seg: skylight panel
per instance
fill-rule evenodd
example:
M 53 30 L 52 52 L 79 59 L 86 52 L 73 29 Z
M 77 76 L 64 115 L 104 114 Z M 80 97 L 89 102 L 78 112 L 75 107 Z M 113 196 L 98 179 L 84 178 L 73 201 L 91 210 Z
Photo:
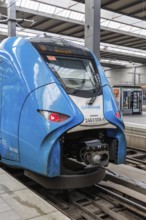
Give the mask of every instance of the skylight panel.
M 71 12 L 69 18 L 77 20 L 79 20 L 79 17 L 81 13 L 76 12 L 72 11 Z
M 135 33 L 139 34 L 137 33 L 139 33 L 141 29 L 137 27 L 131 26 L 130 31 L 130 32 Z
M 46 13 L 53 14 L 56 8 L 56 7 L 44 4 L 40 3 L 38 9 L 40 12 L 45 12 Z
M 56 7 L 52 6 L 51 5 L 48 12 L 52 14 L 54 14 L 54 13 L 56 9 Z
M 68 10 L 63 9 L 59 8 L 56 8 L 55 15 L 58 15 L 64 17 L 69 17 L 70 11 Z
M 30 1 L 30 3 L 29 8 L 35 10 L 37 10 L 39 5 L 40 4 L 34 1 Z
M 81 21 L 84 19 L 84 14 L 81 14 L 80 12 L 78 19 Z
M 130 31 L 131 26 L 123 24 L 120 25 L 120 30 L 122 30 L 128 32 Z
M 114 29 L 118 29 L 120 27 L 120 23 L 112 21 L 111 20 L 108 24 L 108 26 L 114 28 Z
M 55 7 L 50 5 L 47 5 L 46 8 L 45 12 L 51 14 L 53 14 L 55 10 Z
M 111 20 L 101 19 L 101 22 L 102 26 L 108 27 L 107 26 L 109 25 L 110 21 Z
M 62 14 L 63 9 L 58 7 L 57 7 L 55 11 L 55 15 L 57 15 L 61 16 Z
M 146 30 L 144 29 L 140 31 L 140 35 L 146 36 Z
M 63 16 L 65 17 L 69 17 L 70 13 L 70 11 L 68 10 L 64 10 Z
M 20 6 L 22 7 L 29 8 L 30 2 L 30 0 L 22 1 L 24 0 L 22 0 Z
M 41 3 L 40 2 L 38 10 L 42 12 L 45 12 L 46 10 L 46 5 Z

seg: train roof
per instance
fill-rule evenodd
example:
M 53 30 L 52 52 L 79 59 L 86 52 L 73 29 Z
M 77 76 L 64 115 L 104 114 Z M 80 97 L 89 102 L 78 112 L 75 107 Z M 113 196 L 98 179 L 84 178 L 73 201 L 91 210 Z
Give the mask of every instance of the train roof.
M 31 38 L 30 41 L 37 50 L 41 52 L 52 52 L 56 53 L 72 55 L 72 54 L 81 55 L 91 56 L 90 50 L 82 46 L 69 41 L 62 38 L 50 37 L 37 37 L 35 38 Z

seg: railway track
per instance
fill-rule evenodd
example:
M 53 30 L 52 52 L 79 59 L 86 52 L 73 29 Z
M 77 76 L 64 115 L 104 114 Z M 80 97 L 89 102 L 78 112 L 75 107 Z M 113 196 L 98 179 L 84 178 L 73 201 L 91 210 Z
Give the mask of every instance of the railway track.
M 129 147 L 127 149 L 126 164 L 132 166 L 133 166 L 140 169 L 145 170 L 146 170 L 146 151 L 142 150 Z
M 27 177 L 23 175 L 23 171 L 19 170 L 14 170 L 4 167 L 5 171 L 11 174 L 15 178 L 20 181 L 28 187 L 33 191 L 50 203 L 69 217 L 74 220 L 91 220 L 95 219 L 100 220 L 132 220 L 142 220 L 146 219 L 146 184 L 141 185 L 139 186 L 137 182 L 131 181 L 127 178 L 129 177 L 122 176 L 118 173 L 110 172 L 107 171 L 107 174 L 105 180 L 94 186 L 82 189 L 74 190 L 49 190 L 41 186 Z

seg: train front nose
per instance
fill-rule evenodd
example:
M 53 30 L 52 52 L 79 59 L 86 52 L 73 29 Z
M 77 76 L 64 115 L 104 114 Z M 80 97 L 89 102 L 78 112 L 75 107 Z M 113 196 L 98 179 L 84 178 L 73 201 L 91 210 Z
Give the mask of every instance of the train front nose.
M 59 176 L 61 172 L 61 144 L 60 139 L 63 133 L 79 124 L 83 121 L 83 115 L 77 107 L 72 101 L 60 85 L 56 83 L 52 83 L 45 86 L 43 86 L 30 93 L 25 102 L 22 109 L 20 117 L 19 130 L 19 143 L 21 162 L 21 166 L 33 171 L 50 177 Z

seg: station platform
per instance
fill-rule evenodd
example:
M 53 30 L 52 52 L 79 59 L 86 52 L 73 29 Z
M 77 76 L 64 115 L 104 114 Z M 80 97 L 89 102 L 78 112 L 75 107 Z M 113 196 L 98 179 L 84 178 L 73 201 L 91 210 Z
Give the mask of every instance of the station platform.
M 62 220 L 68 220 L 70 219 L 60 212 L 54 207 L 41 198 L 25 186 L 19 182 L 7 173 L 4 170 L 0 169 L 0 220 L 24 220 L 28 219 L 31 220 Z
M 125 134 L 128 148 L 129 147 L 131 147 L 137 149 L 146 151 L 146 112 L 142 112 L 144 113 L 136 115 L 123 116 L 123 118 L 125 125 Z
M 142 112 L 142 114 L 130 115 L 124 115 L 123 118 L 125 125 L 126 126 L 136 127 L 139 128 L 137 127 L 142 128 L 146 128 L 146 112 Z

